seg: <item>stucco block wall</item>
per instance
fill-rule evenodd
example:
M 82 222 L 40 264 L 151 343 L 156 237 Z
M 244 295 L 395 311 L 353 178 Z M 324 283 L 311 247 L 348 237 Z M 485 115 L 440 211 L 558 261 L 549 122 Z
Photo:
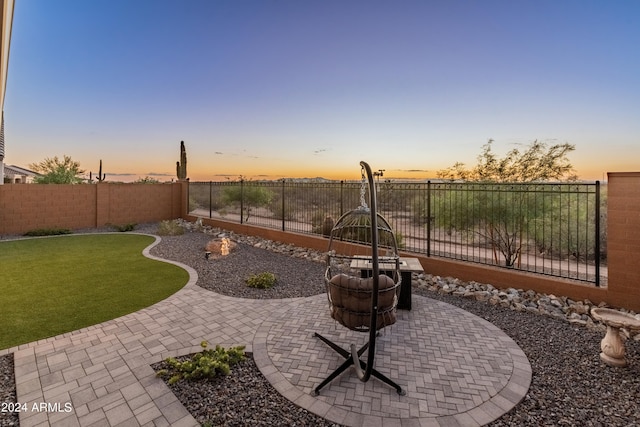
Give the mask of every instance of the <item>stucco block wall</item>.
M 138 223 L 153 222 L 180 217 L 183 209 L 183 197 L 182 192 L 187 190 L 186 184 L 181 183 L 165 184 L 119 184 L 102 183 L 93 185 L 56 185 L 52 184 L 8 185 L 0 186 L 0 234 L 22 234 L 30 230 L 42 228 L 62 228 L 75 229 L 99 227 L 108 224 L 122 225 L 129 223 Z
M 608 238 L 608 252 L 609 300 L 614 304 L 626 307 L 633 306 L 635 310 L 640 310 L 640 172 L 632 172 L 628 173 L 608 173 L 608 210 L 607 214 Z
M 154 185 L 150 184 L 104 184 L 97 184 L 98 198 L 100 206 L 99 214 L 96 223 L 100 226 L 111 223 L 112 224 L 155 222 L 166 219 L 179 217 L 180 207 L 180 200 L 176 198 L 177 194 L 173 190 L 173 184 Z
M 5 234 L 23 233 L 27 231 L 39 228 L 67 228 L 74 229 L 92 227 L 95 221 L 95 190 L 92 186 L 76 185 L 5 185 L 0 187 L 0 233 Z

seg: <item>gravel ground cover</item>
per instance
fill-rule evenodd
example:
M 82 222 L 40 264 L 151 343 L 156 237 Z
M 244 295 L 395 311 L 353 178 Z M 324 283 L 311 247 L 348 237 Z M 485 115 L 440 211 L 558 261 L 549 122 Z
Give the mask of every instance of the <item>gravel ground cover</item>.
M 527 312 L 519 312 L 484 302 L 433 292 L 421 287 L 414 287 L 414 293 L 443 301 L 466 310 L 496 325 L 517 342 L 529 359 L 533 372 L 532 384 L 525 398 L 510 412 L 493 422 L 490 426 L 640 426 L 640 341 L 627 341 L 628 368 L 612 368 L 602 363 L 598 356 L 603 333 L 556 318 Z M 204 259 L 204 247 L 209 240 L 225 233 L 213 230 L 213 235 L 190 231 L 181 236 L 166 236 L 151 252 L 155 255 L 182 262 L 194 268 L 199 274 L 198 285 L 213 291 L 244 298 L 277 298 L 314 295 L 325 291 L 322 281 L 307 281 L 304 277 L 322 277 L 321 254 L 254 238 L 230 234 L 231 239 L 239 243 L 237 255 L 215 264 Z M 248 425 L 277 426 L 281 425 L 304 426 L 320 426 L 332 424 L 298 407 L 280 396 L 263 377 L 248 354 L 247 360 L 236 366 L 228 376 L 195 382 L 180 382 L 170 387 L 196 419 L 209 425 L 241 426 Z M 15 401 L 12 355 L 0 357 L 0 401 Z M 278 284 L 268 292 L 247 287 L 244 281 L 251 272 L 248 268 L 255 268 L 254 273 L 272 271 L 278 278 Z M 17 421 L 0 414 L 0 425 L 17 425 Z M 152 224 L 136 229 L 142 232 L 156 232 Z M 245 255 L 252 258 L 248 263 Z
M 17 403 L 14 371 L 13 354 L 7 354 L 9 355 L 0 356 L 0 405 L 8 405 Z M 5 406 L 4 408 L 0 408 L 0 426 L 18 426 L 19 424 L 18 412 L 11 412 L 9 408 Z
M 301 257 L 308 252 L 292 246 L 280 253 L 268 250 L 271 244 L 262 242 L 253 238 L 246 238 L 234 235 L 234 239 L 242 239 L 229 255 L 205 259 L 205 245 L 216 236 L 196 232 L 177 236 L 163 236 L 163 241 L 150 251 L 152 255 L 185 263 L 195 269 L 199 275 L 198 285 L 209 290 L 232 297 L 262 299 L 302 297 L 316 295 L 325 291 L 323 279 L 324 273 L 324 264 Z M 277 283 L 272 288 L 259 289 L 248 286 L 245 281 L 252 275 L 258 274 L 271 271 L 276 277 Z
M 602 332 L 552 317 L 526 312 L 519 312 L 484 302 L 434 292 L 414 286 L 414 293 L 446 302 L 466 310 L 493 323 L 518 343 L 529 359 L 533 370 L 532 384 L 524 400 L 510 412 L 493 422 L 490 426 L 640 426 L 640 341 L 628 341 L 627 356 L 630 363 L 628 368 L 613 368 L 603 364 L 599 357 Z M 302 426 L 327 425 L 325 421 L 282 399 L 263 378 L 252 362 L 248 361 L 228 376 L 194 384 L 185 382 L 173 386 L 173 391 L 199 421 L 209 420 L 214 425 L 247 425 L 241 420 L 250 420 L 250 425 L 283 425 L 278 420 L 286 420 L 286 424 Z M 234 296 L 257 298 L 275 297 L 261 290 L 248 290 L 243 281 L 244 275 L 229 272 L 245 270 L 256 260 L 269 271 L 279 272 L 279 276 L 322 277 L 321 255 L 309 251 L 304 257 L 298 249 L 253 238 L 231 235 L 234 240 L 244 242 L 238 246 L 242 252 L 252 256 L 252 263 L 245 263 L 242 257 L 230 257 L 220 264 L 220 272 L 211 271 L 211 264 L 203 260 L 202 252 L 191 254 L 193 265 L 183 257 L 182 261 L 196 269 L 201 276 L 197 284 L 208 289 Z M 170 257 L 169 251 L 177 256 L 180 247 L 190 239 L 201 251 L 211 235 L 198 236 L 194 233 L 176 237 L 176 244 L 158 246 L 156 255 Z M 307 296 L 324 292 L 322 280 L 319 288 L 317 281 L 294 280 L 292 284 L 295 288 L 277 292 L 291 296 Z M 241 396 L 240 402 L 254 402 L 228 407 L 230 396 Z M 293 422 L 289 416 L 296 412 Z

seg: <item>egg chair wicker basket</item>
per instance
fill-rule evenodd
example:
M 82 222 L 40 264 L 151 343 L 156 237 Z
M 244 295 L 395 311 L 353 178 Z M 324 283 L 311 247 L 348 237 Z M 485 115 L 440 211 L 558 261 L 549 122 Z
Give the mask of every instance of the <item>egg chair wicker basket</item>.
M 370 167 L 367 163 L 361 161 L 362 173 L 361 206 L 344 214 L 337 220 L 330 233 L 324 281 L 326 286 L 331 317 L 342 326 L 357 332 L 369 333 L 369 341 L 358 349 L 352 343 L 349 350 L 344 349 L 318 333 L 313 334 L 346 359 L 344 363 L 333 372 L 319 385 L 315 388 L 315 393 L 319 395 L 320 390 L 348 368 L 353 366 L 360 381 L 366 382 L 373 376 L 393 387 L 399 394 L 404 395 L 404 390 L 396 383 L 374 368 L 376 345 L 376 338 L 380 330 L 395 323 L 401 282 L 400 265 L 396 237 L 388 221 L 376 211 L 376 191 Z M 365 194 L 368 187 L 369 205 L 365 202 Z M 366 362 L 359 358 L 367 351 Z

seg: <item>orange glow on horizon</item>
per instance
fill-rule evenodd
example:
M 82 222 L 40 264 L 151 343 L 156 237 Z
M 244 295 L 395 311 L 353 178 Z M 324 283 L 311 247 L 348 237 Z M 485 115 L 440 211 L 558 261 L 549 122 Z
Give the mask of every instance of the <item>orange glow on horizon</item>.
M 361 172 L 358 164 L 352 168 L 293 168 L 280 171 L 268 169 L 246 173 L 247 168 L 239 168 L 237 173 L 232 167 L 214 172 L 206 170 L 191 168 L 188 172 L 189 179 L 193 182 L 204 182 L 211 181 L 215 182 L 234 181 L 242 177 L 248 180 L 308 179 L 321 178 L 338 181 L 343 180 L 348 181 L 361 180 Z M 640 170 L 640 167 L 634 167 L 622 165 L 616 165 L 602 170 L 596 166 L 592 166 L 576 169 L 578 179 L 586 181 L 607 181 L 607 172 L 632 172 Z M 437 179 L 437 170 L 429 171 L 416 171 L 392 170 L 386 169 L 380 179 L 387 180 L 420 180 Z M 112 174 L 107 173 L 107 181 L 116 182 L 131 182 L 149 176 L 163 182 L 176 181 L 176 176 L 168 173 L 159 175 L 147 174 L 118 174 L 114 170 Z

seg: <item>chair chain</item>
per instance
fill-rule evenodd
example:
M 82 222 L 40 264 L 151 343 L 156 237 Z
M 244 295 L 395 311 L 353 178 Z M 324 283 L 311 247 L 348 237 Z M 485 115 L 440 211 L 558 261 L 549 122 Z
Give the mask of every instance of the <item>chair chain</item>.
M 361 178 L 360 199 L 360 208 L 364 210 L 368 210 L 369 209 L 365 197 L 367 188 L 367 184 L 364 167 L 362 167 L 361 170 Z

